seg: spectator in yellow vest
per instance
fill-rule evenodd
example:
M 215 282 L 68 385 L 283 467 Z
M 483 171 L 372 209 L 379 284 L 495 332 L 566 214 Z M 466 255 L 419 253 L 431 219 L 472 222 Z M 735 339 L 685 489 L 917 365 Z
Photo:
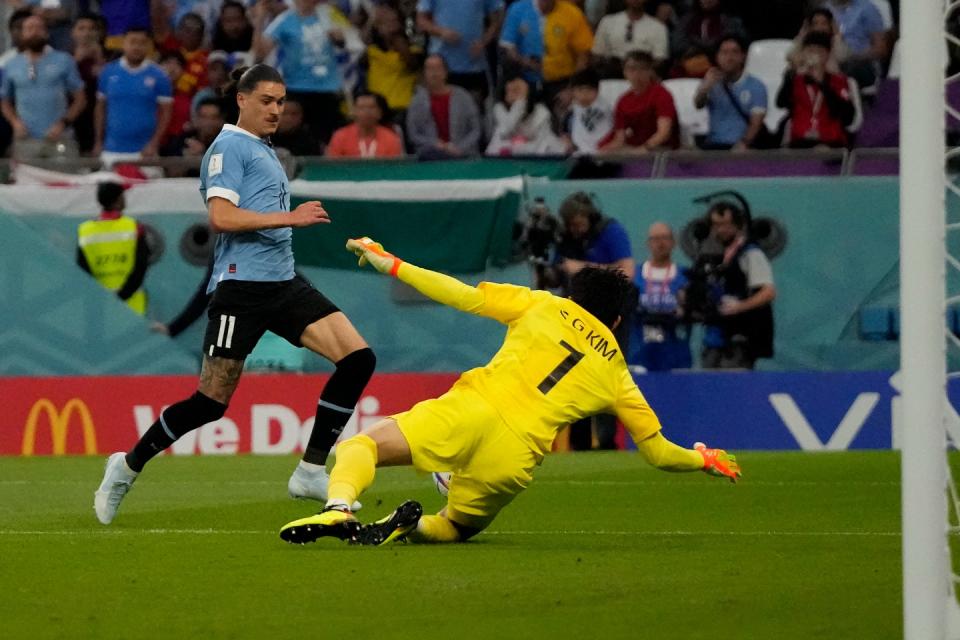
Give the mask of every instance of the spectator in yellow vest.
M 83 222 L 78 228 L 77 264 L 107 289 L 115 292 L 132 310 L 141 315 L 146 314 L 147 296 L 142 287 L 147 268 L 148 250 L 142 227 L 132 218 L 122 214 L 125 207 L 124 187 L 116 183 L 101 183 L 98 188 L 97 197 L 102 209 L 97 219 Z

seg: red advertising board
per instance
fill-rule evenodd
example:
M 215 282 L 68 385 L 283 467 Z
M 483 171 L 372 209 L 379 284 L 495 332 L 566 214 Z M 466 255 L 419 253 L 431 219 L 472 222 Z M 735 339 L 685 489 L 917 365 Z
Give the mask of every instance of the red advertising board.
M 161 409 L 190 395 L 196 389 L 197 379 L 192 376 L 119 376 L 115 377 L 0 378 L 0 455 L 100 454 L 128 449 L 157 418 Z M 229 455 L 241 453 L 284 454 L 302 451 L 313 424 L 315 408 L 328 375 L 246 374 L 224 418 L 183 436 L 168 452 L 174 455 L 212 454 Z M 452 374 L 378 374 L 368 386 L 342 436 L 346 438 L 373 425 L 379 418 L 406 410 L 416 402 L 443 394 L 457 377 Z

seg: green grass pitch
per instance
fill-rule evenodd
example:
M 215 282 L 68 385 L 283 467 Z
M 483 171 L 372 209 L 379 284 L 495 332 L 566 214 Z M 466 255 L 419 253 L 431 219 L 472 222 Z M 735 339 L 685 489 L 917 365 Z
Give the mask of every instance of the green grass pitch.
M 648 467 L 639 456 L 622 453 L 562 454 L 548 457 L 530 489 L 509 506 L 487 531 L 468 544 L 439 547 L 398 544 L 383 548 L 351 547 L 331 539 L 304 546 L 286 545 L 276 535 L 281 524 L 317 510 L 316 504 L 287 498 L 285 482 L 296 460 L 276 457 L 160 458 L 147 467 L 110 528 L 95 522 L 91 496 L 101 477 L 103 458 L 8 458 L 0 461 L 0 635 L 7 638 L 448 638 L 634 638 L 673 639 L 899 638 L 902 634 L 899 457 L 893 452 L 803 453 L 741 453 L 745 479 L 737 486 L 700 474 L 668 474 Z M 429 478 L 407 469 L 386 469 L 363 498 L 362 521 L 381 517 L 406 498 L 419 499 L 430 513 L 442 504 Z

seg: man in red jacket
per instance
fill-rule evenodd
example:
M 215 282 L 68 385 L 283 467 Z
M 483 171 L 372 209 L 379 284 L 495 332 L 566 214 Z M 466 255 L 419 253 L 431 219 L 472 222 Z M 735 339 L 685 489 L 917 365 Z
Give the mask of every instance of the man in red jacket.
M 826 69 L 831 49 L 831 38 L 827 33 L 811 32 L 804 38 L 799 62 L 796 69 L 787 70 L 777 98 L 777 105 L 790 113 L 790 147 L 798 148 L 827 147 L 844 147 L 850 143 L 846 129 L 855 118 L 855 108 L 851 99 L 848 78 L 840 73 L 831 73 Z

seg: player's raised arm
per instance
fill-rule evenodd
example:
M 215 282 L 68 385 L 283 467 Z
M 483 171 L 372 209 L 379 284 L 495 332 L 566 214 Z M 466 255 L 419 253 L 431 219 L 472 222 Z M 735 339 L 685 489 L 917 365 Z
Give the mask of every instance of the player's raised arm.
M 484 295 L 479 289 L 463 283 L 452 277 L 415 266 L 384 250 L 383 246 L 369 238 L 349 239 L 345 248 L 357 255 L 361 267 L 369 263 L 379 272 L 391 275 L 412 286 L 424 295 L 437 302 L 468 312 L 475 312 L 483 305 Z

